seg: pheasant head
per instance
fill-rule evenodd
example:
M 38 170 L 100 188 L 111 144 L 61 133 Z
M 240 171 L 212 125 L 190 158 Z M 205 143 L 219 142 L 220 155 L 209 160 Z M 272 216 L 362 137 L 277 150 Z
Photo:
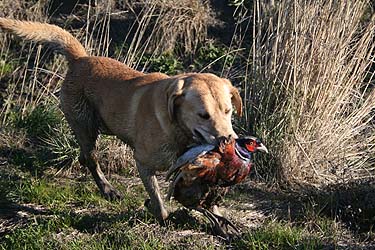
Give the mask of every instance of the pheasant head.
M 268 150 L 258 138 L 251 136 L 248 136 L 234 140 L 236 141 L 234 148 L 236 155 L 242 159 L 246 161 L 251 159 L 251 155 L 256 152 L 261 152 L 268 153 Z

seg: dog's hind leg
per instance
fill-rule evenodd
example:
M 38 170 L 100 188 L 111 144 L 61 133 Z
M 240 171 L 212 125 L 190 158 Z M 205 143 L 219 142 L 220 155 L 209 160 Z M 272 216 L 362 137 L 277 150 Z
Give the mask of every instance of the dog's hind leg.
M 123 197 L 120 192 L 111 185 L 106 178 L 103 173 L 97 160 L 95 151 L 96 142 L 99 132 L 98 120 L 95 113 L 85 101 L 80 100 L 80 103 L 73 108 L 70 106 L 62 106 L 63 111 L 68 122 L 75 135 L 80 147 L 80 152 L 79 161 L 81 165 L 87 167 L 90 171 L 103 196 L 109 200 L 121 199 Z
M 81 148 L 81 152 L 79 157 L 79 161 L 81 165 L 87 167 L 90 171 L 93 177 L 103 196 L 108 200 L 114 200 L 123 198 L 122 194 L 110 184 L 104 175 L 96 158 L 95 151 L 95 141 L 93 144 L 94 146 L 90 149 L 89 147 L 85 148 L 85 146 Z

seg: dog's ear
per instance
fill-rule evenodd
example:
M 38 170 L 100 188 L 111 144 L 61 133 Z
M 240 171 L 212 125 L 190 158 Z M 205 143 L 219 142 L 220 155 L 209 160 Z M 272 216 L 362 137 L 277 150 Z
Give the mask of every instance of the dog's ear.
M 236 111 L 237 115 L 241 117 L 242 115 L 242 111 L 243 105 L 241 97 L 238 90 L 234 87 L 232 86 L 231 88 L 232 102 L 236 109 Z
M 175 108 L 177 99 L 182 96 L 184 83 L 184 79 L 178 78 L 168 86 L 167 93 L 167 100 L 168 112 L 170 120 L 173 121 L 175 117 Z

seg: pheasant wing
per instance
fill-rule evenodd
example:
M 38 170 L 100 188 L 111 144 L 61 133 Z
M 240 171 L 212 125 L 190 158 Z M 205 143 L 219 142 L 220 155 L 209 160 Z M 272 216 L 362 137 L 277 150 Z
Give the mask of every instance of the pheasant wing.
M 215 146 L 210 144 L 204 144 L 191 148 L 178 158 L 176 162 L 172 165 L 170 169 L 168 170 L 166 178 L 167 180 L 171 179 L 172 175 L 176 173 L 181 167 L 189 163 L 192 163 L 194 160 L 212 150 L 216 147 Z

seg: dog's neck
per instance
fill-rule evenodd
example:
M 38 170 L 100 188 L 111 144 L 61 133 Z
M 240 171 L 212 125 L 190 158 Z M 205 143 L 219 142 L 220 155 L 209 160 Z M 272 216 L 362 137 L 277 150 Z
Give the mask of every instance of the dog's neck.
M 188 146 L 193 143 L 192 135 L 191 135 L 187 132 L 186 131 L 184 127 L 179 124 L 173 124 L 174 128 L 174 130 L 173 128 L 174 133 L 172 137 L 173 140 L 170 140 L 173 142 L 172 145 L 178 157 L 179 156 L 185 152 Z
M 174 133 L 169 135 L 170 136 L 168 140 L 164 141 L 164 143 L 160 144 L 158 148 L 158 153 L 152 161 L 152 163 L 163 168 L 158 170 L 166 171 L 177 159 L 181 155 L 186 151 L 187 147 L 190 143 L 187 135 L 177 126 L 173 129 Z

